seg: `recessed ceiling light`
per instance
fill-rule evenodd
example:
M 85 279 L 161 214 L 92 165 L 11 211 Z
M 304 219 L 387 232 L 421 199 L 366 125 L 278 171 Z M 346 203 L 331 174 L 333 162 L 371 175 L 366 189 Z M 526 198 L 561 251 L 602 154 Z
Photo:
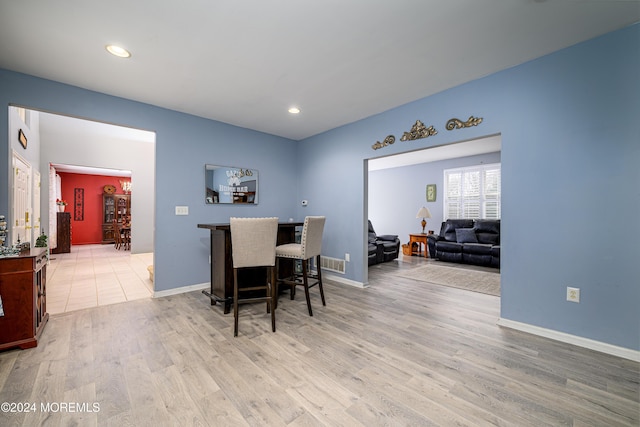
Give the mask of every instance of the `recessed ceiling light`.
M 288 112 L 292 114 L 298 114 L 300 113 L 300 109 L 296 107 L 293 107 L 289 108 Z
M 131 57 L 131 53 L 125 49 L 121 47 L 114 45 L 106 45 L 106 50 L 110 53 L 118 57 L 124 58 L 128 58 Z

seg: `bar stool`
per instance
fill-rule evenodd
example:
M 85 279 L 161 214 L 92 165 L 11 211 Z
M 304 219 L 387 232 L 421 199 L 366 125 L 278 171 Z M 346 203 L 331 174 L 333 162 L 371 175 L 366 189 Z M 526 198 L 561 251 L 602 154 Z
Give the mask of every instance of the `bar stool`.
M 301 243 L 291 243 L 280 245 L 276 247 L 276 257 L 301 260 L 302 268 L 302 274 L 296 273 L 294 268 L 293 275 L 287 278 L 278 278 L 277 284 L 284 284 L 291 287 L 291 298 L 293 301 L 295 294 L 295 287 L 299 285 L 304 286 L 309 315 L 313 316 L 310 300 L 309 289 L 318 284 L 323 306 L 326 306 L 322 283 L 320 258 L 322 243 L 322 235 L 326 217 L 322 216 L 306 216 L 304 223 L 301 238 Z M 316 263 L 317 274 L 313 276 L 309 274 L 309 260 L 315 257 Z M 315 282 L 309 284 L 309 278 L 315 279 Z
M 234 315 L 234 336 L 238 336 L 238 306 L 243 303 L 263 301 L 267 301 L 267 312 L 271 312 L 272 331 L 275 332 L 275 295 L 274 288 L 276 275 L 275 270 L 275 251 L 278 227 L 278 218 L 237 218 L 231 217 L 230 222 L 234 283 L 234 295 L 233 299 Z M 257 267 L 267 267 L 266 284 L 239 287 L 238 280 L 238 273 L 240 269 L 256 268 Z M 246 298 L 239 298 L 239 292 L 251 292 Z M 265 290 L 265 296 L 255 296 L 256 292 Z

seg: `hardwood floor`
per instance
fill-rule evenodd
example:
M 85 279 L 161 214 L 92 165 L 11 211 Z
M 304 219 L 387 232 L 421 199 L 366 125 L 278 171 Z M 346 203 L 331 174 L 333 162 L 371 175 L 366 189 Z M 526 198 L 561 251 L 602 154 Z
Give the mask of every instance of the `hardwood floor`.
M 241 306 L 239 336 L 233 338 L 233 315 L 226 315 L 199 292 L 135 301 L 52 315 L 37 349 L 0 352 L 0 402 L 35 404 L 35 412 L 0 412 L 0 425 L 229 426 L 438 426 L 560 426 L 639 426 L 640 367 L 638 363 L 497 326 L 500 298 L 397 277 L 398 269 L 411 268 L 429 261 L 401 257 L 400 261 L 373 266 L 370 270 L 370 288 L 360 289 L 325 281 L 326 307 L 322 307 L 316 287 L 312 291 L 313 317 L 308 316 L 305 300 L 299 292 L 294 302 L 281 296 L 277 311 L 277 333 L 272 333 L 264 304 Z

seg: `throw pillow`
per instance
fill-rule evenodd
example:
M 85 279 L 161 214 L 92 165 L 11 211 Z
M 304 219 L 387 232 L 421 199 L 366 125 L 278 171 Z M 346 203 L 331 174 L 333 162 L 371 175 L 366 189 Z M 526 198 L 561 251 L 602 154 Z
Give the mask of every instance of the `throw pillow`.
M 456 231 L 456 239 L 457 243 L 477 243 L 478 241 L 474 229 L 470 228 L 457 228 Z
M 473 228 L 473 220 L 469 219 L 450 219 L 444 222 L 441 228 L 440 235 L 442 237 L 447 241 L 456 242 L 456 234 L 455 230 L 459 228 Z

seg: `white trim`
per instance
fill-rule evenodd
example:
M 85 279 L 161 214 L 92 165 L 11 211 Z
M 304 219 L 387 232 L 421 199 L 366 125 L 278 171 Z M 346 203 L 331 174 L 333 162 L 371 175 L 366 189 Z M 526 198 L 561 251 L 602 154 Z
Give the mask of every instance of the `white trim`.
M 323 279 L 325 279 L 337 282 L 351 286 L 361 288 L 365 288 L 369 286 L 361 282 L 359 282 L 344 278 L 344 277 L 331 274 L 324 274 L 323 272 Z
M 497 325 L 529 333 L 562 342 L 586 348 L 604 353 L 638 362 L 640 362 L 640 351 L 617 346 L 565 333 L 536 326 L 507 319 L 501 318 L 497 321 Z
M 167 290 L 163 291 L 157 291 L 153 293 L 152 298 L 159 298 L 174 295 L 185 293 L 193 291 L 206 289 L 210 289 L 210 282 L 180 287 Z M 323 274 L 323 279 L 325 279 L 360 288 L 365 288 L 369 286 L 364 284 L 363 283 L 344 278 L 340 276 L 336 276 L 331 274 Z
M 198 290 L 206 289 L 210 289 L 210 283 L 204 283 L 175 288 L 163 291 L 154 291 L 152 298 L 158 298 L 185 293 Z

